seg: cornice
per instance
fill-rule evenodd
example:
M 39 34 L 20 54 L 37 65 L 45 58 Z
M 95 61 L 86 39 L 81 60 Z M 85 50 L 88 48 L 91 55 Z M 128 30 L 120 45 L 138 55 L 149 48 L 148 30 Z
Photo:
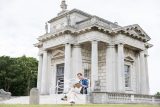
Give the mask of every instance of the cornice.
M 148 48 L 154 47 L 153 46 L 153 44 L 147 43 L 145 43 L 145 47 Z
M 38 40 L 43 42 L 44 41 L 49 40 L 49 39 L 57 37 L 64 34 L 78 35 L 84 33 L 91 31 L 98 31 L 109 34 L 113 36 L 120 34 L 124 34 L 129 36 L 135 39 L 137 39 L 144 42 L 148 41 L 148 38 L 144 37 L 146 36 L 141 36 L 134 32 L 129 30 L 127 30 L 124 28 L 123 27 L 118 29 L 112 29 L 104 25 L 97 23 L 91 23 L 93 24 L 83 25 L 81 28 L 80 26 L 77 28 L 76 28 L 69 26 L 63 28 L 65 29 L 62 29 L 54 33 L 49 33 L 39 37 Z
M 65 15 L 70 14 L 76 12 L 88 17 L 87 19 L 80 22 L 77 22 L 76 25 L 72 26 L 66 26 L 52 33 L 48 33 L 43 35 L 38 38 L 39 42 L 40 43 L 35 44 L 36 47 L 41 46 L 43 42 L 47 41 L 48 40 L 52 39 L 65 34 L 78 35 L 88 32 L 93 31 L 97 31 L 108 34 L 112 36 L 115 36 L 119 34 L 123 34 L 135 39 L 139 40 L 143 42 L 146 42 L 150 40 L 151 39 L 145 32 L 138 24 L 131 25 L 122 27 L 111 22 L 101 18 L 97 16 L 93 16 L 89 14 L 77 9 L 74 9 L 72 10 L 54 18 L 49 21 L 49 23 L 50 23 L 61 18 L 62 17 L 67 16 Z M 148 45 L 146 46 L 150 47 L 152 46 Z
M 76 9 L 72 9 L 71 11 L 63 12 L 65 13 L 61 14 L 47 22 L 50 23 L 51 23 L 55 21 L 64 17 L 69 14 L 75 13 L 79 13 L 87 17 L 91 17 L 93 16 L 89 14 L 80 10 Z
M 36 47 L 42 47 L 43 45 L 43 43 L 42 42 L 38 42 L 40 43 L 32 44 Z
M 131 34 L 131 36 L 134 36 L 139 35 L 140 38 L 143 38 L 141 37 L 146 38 L 146 41 L 149 41 L 151 39 L 145 32 L 138 24 L 134 24 L 134 25 L 125 26 L 123 27 L 115 28 L 114 31 L 119 32 L 120 31 L 124 31 L 122 32 Z

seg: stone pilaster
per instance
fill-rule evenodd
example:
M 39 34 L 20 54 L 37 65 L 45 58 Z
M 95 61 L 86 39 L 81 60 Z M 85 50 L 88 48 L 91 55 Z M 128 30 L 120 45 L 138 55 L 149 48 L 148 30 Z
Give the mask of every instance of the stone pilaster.
M 147 56 L 146 51 L 141 51 L 140 54 L 140 65 L 141 69 L 140 67 L 141 72 L 140 70 L 141 74 L 141 86 L 140 84 L 141 88 L 141 94 L 149 94 L 149 86 L 148 73 L 148 67 L 147 58 L 148 54 Z
M 145 67 L 146 79 L 146 94 L 149 94 L 150 89 L 149 86 L 149 82 L 148 69 L 148 54 L 145 54 Z
M 82 56 L 80 44 L 75 44 L 72 49 L 73 50 L 72 53 L 72 66 L 73 64 L 72 69 L 72 78 L 76 78 L 77 77 L 77 73 L 83 73 L 82 59 Z
M 52 94 L 54 89 L 52 89 L 53 84 L 52 84 L 54 76 L 53 78 L 53 72 L 51 64 L 51 57 L 52 53 L 50 52 L 48 52 L 47 61 L 48 62 L 47 65 L 47 92 L 50 94 Z
M 118 82 L 117 80 L 118 86 L 118 90 L 116 91 L 121 92 L 125 92 L 125 86 L 124 71 L 124 45 L 125 44 L 122 43 L 118 44 L 118 54 L 117 69 L 117 76 L 118 80 L 117 78 Z
M 37 88 L 39 91 L 40 93 L 41 91 L 41 87 L 42 73 L 42 67 L 43 61 L 43 57 L 40 53 L 39 57 L 38 68 L 38 75 L 37 84 Z
M 106 91 L 109 92 L 114 92 L 115 90 L 115 77 L 116 79 L 115 74 L 115 66 L 116 68 L 115 63 L 115 52 L 116 54 L 115 49 L 115 45 L 111 44 L 112 45 L 107 45 L 106 52 Z
M 67 43 L 66 45 L 65 43 L 65 62 L 64 75 L 64 92 L 67 92 L 69 87 L 69 82 L 68 81 L 70 80 L 71 66 L 71 44 Z
M 47 51 L 44 51 L 43 54 L 43 60 L 42 73 L 42 77 L 41 90 L 41 94 L 48 94 L 47 89 L 47 62 L 48 64 L 47 59 Z
M 96 81 L 98 81 L 98 41 L 92 41 L 91 45 L 92 43 L 92 47 L 91 60 L 91 90 L 93 91 L 94 90 L 95 82 Z
M 141 94 L 141 72 L 140 59 L 140 55 L 141 54 L 137 53 L 137 57 L 136 66 L 136 85 L 137 89 L 136 87 L 137 93 L 137 94 Z
M 140 84 L 141 88 L 141 94 L 148 94 L 147 89 L 148 91 L 147 87 L 147 83 L 146 85 L 147 80 L 146 75 L 146 70 L 145 57 L 145 53 L 146 52 L 142 51 L 140 53 L 140 68 L 141 72 L 140 70 L 141 74 L 141 86 Z

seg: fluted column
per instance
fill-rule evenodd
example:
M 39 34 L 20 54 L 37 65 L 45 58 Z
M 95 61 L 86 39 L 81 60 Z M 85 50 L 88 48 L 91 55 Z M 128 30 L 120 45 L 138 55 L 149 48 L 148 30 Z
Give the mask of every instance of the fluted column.
M 141 88 L 141 94 L 145 94 L 146 89 L 145 88 L 145 83 L 144 82 L 146 81 L 145 74 L 145 68 L 144 55 L 144 51 L 141 51 L 140 54 L 140 65 L 141 79 L 141 86 L 140 84 Z
M 39 55 L 38 69 L 38 73 L 37 86 L 37 90 L 38 88 L 41 93 L 41 87 L 42 73 L 42 68 L 43 60 L 43 56 L 41 55 Z
M 106 91 L 109 92 L 114 92 L 115 90 L 115 52 L 116 54 L 115 49 L 115 45 L 111 44 L 109 45 L 107 45 L 106 52 Z
M 91 89 L 94 90 L 95 82 L 96 81 L 98 81 L 98 41 L 92 41 L 91 45 L 92 44 L 91 60 Z
M 147 60 L 145 58 L 145 51 L 141 51 L 140 54 L 140 65 L 141 67 L 140 68 L 141 72 L 140 70 L 141 74 L 141 94 L 148 94 L 148 89 L 149 91 L 148 87 L 149 89 L 148 82 L 148 67 L 146 70 L 147 64 L 146 66 L 147 62 L 146 63 Z
M 76 78 L 77 76 L 76 77 L 77 73 L 83 73 L 82 59 L 81 49 L 80 44 L 76 44 L 74 45 L 72 51 L 73 49 L 72 54 L 72 66 L 73 64 L 72 69 L 72 78 Z
M 149 86 L 149 82 L 148 69 L 148 54 L 145 54 L 145 67 L 146 79 L 146 94 L 149 94 L 150 89 Z
M 52 51 L 48 52 L 47 59 L 47 91 L 50 95 L 51 94 L 53 93 L 53 88 L 52 90 L 53 84 L 52 83 L 53 79 L 51 78 L 55 78 L 53 76 L 53 72 L 51 64 L 51 58 L 52 60 L 51 56 L 52 58 L 52 52 L 50 52 Z
M 120 92 L 124 92 L 125 90 L 125 83 L 124 79 L 125 81 L 124 76 L 124 46 L 121 42 L 119 45 L 118 43 L 118 62 L 117 65 L 118 65 L 117 69 L 118 67 L 117 72 L 117 76 L 118 80 L 117 78 L 118 82 L 117 80 L 118 86 L 118 91 Z
M 70 78 L 71 68 L 71 44 L 67 43 L 66 45 L 65 43 L 65 62 L 64 75 L 64 92 L 67 92 L 69 87 L 69 82 L 68 82 Z M 73 64 L 73 66 L 74 66 L 74 65 Z
M 41 94 L 47 94 L 47 80 L 46 82 L 47 78 L 47 51 L 44 51 L 43 54 L 43 60 L 42 73 L 42 81 L 41 90 Z
M 140 59 L 140 55 L 141 54 L 137 53 L 137 57 L 136 66 L 136 82 L 137 90 L 137 94 L 141 94 L 141 74 L 140 70 L 141 72 Z

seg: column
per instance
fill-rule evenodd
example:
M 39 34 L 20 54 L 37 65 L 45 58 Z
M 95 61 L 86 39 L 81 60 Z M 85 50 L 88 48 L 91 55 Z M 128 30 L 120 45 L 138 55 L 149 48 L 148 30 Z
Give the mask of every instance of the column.
M 95 82 L 96 81 L 98 81 L 98 41 L 92 41 L 92 47 L 91 60 L 91 90 L 93 91 L 94 90 Z
M 118 44 L 118 64 L 117 62 L 118 67 L 116 68 L 118 68 L 117 73 L 117 77 L 118 79 L 117 78 L 118 82 L 117 80 L 118 86 L 118 91 L 120 92 L 124 92 L 125 90 L 125 85 L 124 72 L 124 47 L 123 43 L 119 43 L 121 44 Z
M 145 58 L 145 53 L 146 52 L 142 51 L 140 53 L 140 63 L 141 69 L 140 67 L 141 72 L 140 70 L 141 74 L 141 94 L 148 94 L 148 89 L 149 91 L 148 87 L 149 89 L 148 83 L 146 82 L 148 82 L 147 78 L 148 80 L 148 68 L 146 69 L 147 64 L 146 66 L 147 63 L 146 61 L 147 61 Z
M 53 77 L 54 79 L 53 74 L 53 70 L 52 69 L 51 62 L 52 52 L 50 51 L 48 51 L 47 60 L 47 92 L 49 92 L 49 94 L 53 94 L 54 88 L 53 87 L 53 83 L 52 85 L 53 82 Z
M 73 49 L 72 54 L 72 66 L 73 64 L 72 69 L 72 75 L 73 73 L 72 78 L 76 78 L 77 77 L 77 73 L 83 73 L 82 59 L 81 49 L 80 44 L 75 44 L 72 49 Z
M 43 54 L 43 60 L 42 73 L 42 79 L 41 90 L 41 94 L 47 94 L 47 80 L 46 82 L 47 78 L 47 51 L 44 51 Z
M 145 67 L 146 79 L 146 94 L 149 94 L 150 89 L 149 86 L 149 82 L 148 69 L 148 54 L 145 54 Z
M 141 79 L 141 84 L 140 82 L 141 90 L 141 94 L 145 94 L 146 89 L 144 88 L 146 88 L 145 85 L 146 78 L 145 77 L 145 68 L 144 55 L 144 51 L 141 51 L 140 54 L 140 65 Z
M 42 63 L 43 59 L 42 55 L 39 55 L 38 69 L 38 73 L 37 86 L 37 90 L 38 88 L 40 93 L 41 91 L 41 87 L 42 73 L 42 67 L 43 61 Z
M 115 63 L 115 52 L 116 54 L 115 49 L 115 45 L 111 44 L 109 45 L 107 45 L 106 52 L 106 91 L 109 92 L 114 92 L 115 90 L 115 66 L 116 68 Z
M 69 82 L 71 73 L 71 44 L 67 43 L 66 45 L 65 43 L 65 62 L 64 75 L 64 93 L 68 91 L 69 86 Z M 73 66 L 74 66 L 74 65 L 73 64 Z
M 136 85 L 137 89 L 136 87 L 137 91 L 137 94 L 141 94 L 141 75 L 140 77 L 141 73 L 140 70 L 141 72 L 140 59 L 140 55 L 141 54 L 137 53 L 137 57 L 136 66 Z

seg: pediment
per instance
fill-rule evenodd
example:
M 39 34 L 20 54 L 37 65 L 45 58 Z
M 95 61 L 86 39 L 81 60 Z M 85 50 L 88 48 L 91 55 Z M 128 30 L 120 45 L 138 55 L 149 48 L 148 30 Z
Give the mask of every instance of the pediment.
M 55 58 L 64 56 L 64 51 L 60 50 L 58 50 L 52 53 L 52 58 Z
M 133 24 L 135 25 L 131 25 L 123 27 L 126 31 L 129 31 L 133 33 L 134 34 L 136 34 L 143 37 L 147 38 L 149 41 L 151 39 L 147 34 L 138 24 Z
M 128 56 L 126 58 L 125 56 L 125 61 L 134 62 L 134 59 L 132 57 Z

